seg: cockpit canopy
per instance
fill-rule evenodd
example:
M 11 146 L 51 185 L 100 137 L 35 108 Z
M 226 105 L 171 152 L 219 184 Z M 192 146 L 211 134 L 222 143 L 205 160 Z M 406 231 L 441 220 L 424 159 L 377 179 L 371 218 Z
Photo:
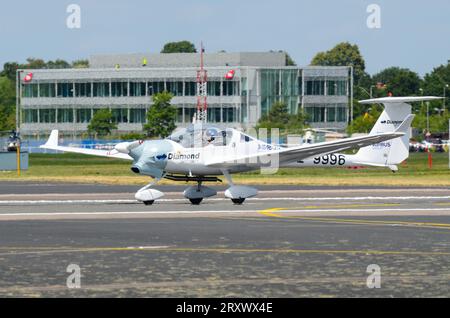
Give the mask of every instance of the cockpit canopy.
M 232 129 L 221 129 L 217 127 L 212 126 L 198 125 L 192 125 L 177 131 L 167 138 L 168 139 L 178 143 L 186 148 L 203 147 L 209 145 L 220 146 L 224 146 L 228 145 L 231 141 L 233 134 L 236 131 Z

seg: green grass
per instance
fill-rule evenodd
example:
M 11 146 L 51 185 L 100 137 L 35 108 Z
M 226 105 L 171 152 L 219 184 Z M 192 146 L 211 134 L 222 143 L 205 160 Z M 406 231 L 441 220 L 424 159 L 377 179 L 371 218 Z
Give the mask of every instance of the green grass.
M 283 168 L 273 175 L 263 175 L 258 172 L 246 173 L 235 175 L 234 179 L 237 183 L 250 184 L 281 184 L 304 185 L 367 185 L 402 186 L 450 186 L 450 169 L 448 169 L 448 153 L 433 153 L 433 168 L 429 170 L 427 153 L 412 153 L 407 161 L 399 166 L 399 170 L 396 174 L 385 168 L 362 168 L 358 169 L 340 168 Z M 20 178 L 15 171 L 5 172 L 0 172 L 0 181 L 29 181 L 52 182 L 75 182 L 121 184 L 146 184 L 150 178 L 136 175 L 130 171 L 130 161 L 95 157 L 76 154 L 30 154 L 30 166 L 28 171 L 22 171 Z M 166 184 L 174 182 L 163 180 Z

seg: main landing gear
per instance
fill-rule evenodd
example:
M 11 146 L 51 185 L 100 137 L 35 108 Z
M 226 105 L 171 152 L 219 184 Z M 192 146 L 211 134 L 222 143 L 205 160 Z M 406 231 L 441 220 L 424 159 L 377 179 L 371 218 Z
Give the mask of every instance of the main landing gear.
M 209 187 L 203 186 L 202 184 L 202 180 L 197 180 L 197 186 L 192 186 L 185 189 L 183 193 L 186 198 L 194 205 L 199 205 L 202 201 L 203 199 L 209 197 L 217 195 L 217 191 Z
M 227 181 L 230 186 L 225 192 L 226 197 L 231 199 L 231 200 L 235 205 L 239 205 L 243 204 L 246 198 L 249 198 L 257 195 L 258 192 L 256 188 L 254 188 L 246 186 L 239 186 L 234 184 L 232 180 L 231 176 L 228 171 L 224 170 L 222 170 L 222 172 L 227 180 Z

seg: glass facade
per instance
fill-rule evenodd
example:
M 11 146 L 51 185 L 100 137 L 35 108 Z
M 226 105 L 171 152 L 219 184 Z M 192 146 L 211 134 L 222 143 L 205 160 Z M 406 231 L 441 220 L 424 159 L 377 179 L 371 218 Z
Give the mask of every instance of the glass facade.
M 170 81 L 166 82 L 167 90 L 169 92 L 174 96 L 182 96 L 183 94 L 183 82 L 178 81 L 176 82 L 168 82 Z
M 283 101 L 287 104 L 288 108 L 291 113 L 296 113 L 298 108 L 299 82 L 299 75 L 297 69 L 289 69 L 285 70 L 273 69 L 261 71 L 261 114 L 268 114 L 272 105 L 277 101 Z
M 36 109 L 26 109 L 23 111 L 23 115 L 22 115 L 24 123 L 38 123 L 38 110 Z
M 94 82 L 93 85 L 93 97 L 109 97 L 110 95 L 110 87 L 108 82 Z
M 58 109 L 57 112 L 58 123 L 73 123 L 73 109 Z
M 78 97 L 91 97 L 91 83 L 75 83 L 75 96 Z
M 55 97 L 56 95 L 56 88 L 55 83 L 39 83 L 39 97 Z
M 348 107 L 345 97 L 349 95 L 349 81 L 342 71 L 335 71 L 327 73 L 327 69 L 271 68 L 243 68 L 237 71 L 235 78 L 228 80 L 224 77 L 226 71 L 211 69 L 207 85 L 208 105 L 208 123 L 242 123 L 254 125 L 261 115 L 268 113 L 275 102 L 282 101 L 286 103 L 291 114 L 296 114 L 301 104 L 311 123 L 346 123 Z M 22 115 L 23 123 L 89 123 L 96 110 L 104 108 L 111 109 L 115 123 L 143 124 L 146 120 L 146 111 L 153 101 L 150 96 L 167 90 L 176 97 L 175 102 L 177 109 L 177 123 L 190 124 L 196 111 L 197 84 L 194 71 L 187 78 L 184 72 L 180 75 L 169 73 L 172 77 L 149 78 L 132 77 L 128 78 L 121 73 L 102 79 L 81 79 L 86 77 L 78 77 L 71 80 L 69 72 L 67 78 L 60 80 L 49 80 L 49 76 L 41 80 L 38 76 L 30 83 L 22 83 L 22 97 L 27 98 L 62 98 L 54 101 L 42 100 L 42 105 L 37 101 L 25 103 Z M 109 101 L 95 98 L 111 98 L 111 104 Z
M 74 83 L 57 83 L 57 97 L 73 97 L 74 89 Z
M 25 97 L 29 98 L 38 97 L 38 84 L 25 84 L 23 85 L 22 86 L 22 96 Z
M 308 104 L 305 108 L 305 113 L 307 114 L 309 122 L 314 123 L 328 122 L 332 123 L 337 122 L 347 122 L 347 104 L 337 104 L 333 105 L 325 104 Z
M 40 109 L 39 112 L 39 122 L 42 123 L 55 123 L 56 121 L 56 109 Z
M 146 96 L 146 82 L 130 82 L 130 96 Z
M 111 96 L 114 97 L 123 97 L 128 96 L 128 82 L 111 82 Z
M 145 108 L 130 108 L 130 113 L 129 122 L 132 123 L 145 123 L 146 119 L 146 112 Z
M 128 109 L 124 108 L 119 108 L 115 109 L 111 109 L 113 121 L 116 123 L 127 123 L 128 121 Z
M 89 123 L 92 117 L 92 110 L 90 109 L 76 109 L 76 122 L 79 123 Z

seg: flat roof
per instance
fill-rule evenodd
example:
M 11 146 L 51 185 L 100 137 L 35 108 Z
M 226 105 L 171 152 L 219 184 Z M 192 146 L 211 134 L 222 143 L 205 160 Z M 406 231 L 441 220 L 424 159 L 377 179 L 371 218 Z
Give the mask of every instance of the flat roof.
M 132 53 L 130 54 L 102 54 L 90 56 L 89 61 L 90 67 L 95 68 L 110 68 L 118 64 L 122 67 L 128 68 L 141 67 L 145 58 L 147 62 L 147 67 L 200 67 L 200 53 Z M 286 52 L 240 52 L 232 53 L 220 52 L 218 53 L 204 53 L 204 64 L 206 67 L 223 66 L 253 66 L 268 67 L 273 66 L 275 67 L 286 66 Z

